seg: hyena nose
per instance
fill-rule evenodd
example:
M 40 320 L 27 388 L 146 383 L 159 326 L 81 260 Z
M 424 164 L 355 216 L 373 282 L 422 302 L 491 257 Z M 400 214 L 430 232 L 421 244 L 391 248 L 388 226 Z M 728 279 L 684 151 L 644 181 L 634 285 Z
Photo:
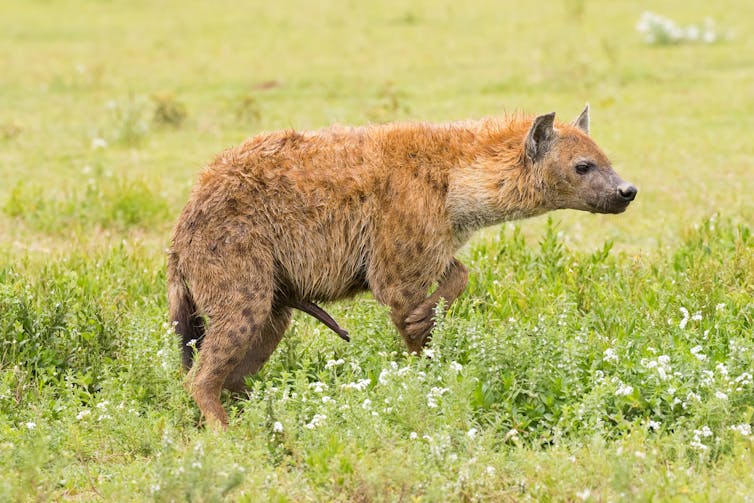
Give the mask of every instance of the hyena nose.
M 617 187 L 618 193 L 625 201 L 629 202 L 634 200 L 638 191 L 636 187 L 629 183 L 623 183 Z

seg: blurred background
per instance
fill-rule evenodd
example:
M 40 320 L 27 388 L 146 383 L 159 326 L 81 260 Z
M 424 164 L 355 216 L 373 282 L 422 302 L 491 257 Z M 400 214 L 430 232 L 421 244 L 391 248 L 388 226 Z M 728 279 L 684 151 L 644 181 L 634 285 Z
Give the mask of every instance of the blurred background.
M 595 216 L 563 211 L 555 215 L 570 247 L 590 247 L 612 238 L 619 249 L 648 250 L 673 242 L 684 229 L 713 214 L 751 221 L 754 214 L 754 118 L 754 2 L 673 0 L 655 2 L 566 0 L 537 3 L 474 1 L 359 2 L 355 1 L 285 2 L 88 1 L 21 1 L 3 6 L 0 29 L 0 237 L 18 249 L 53 249 L 70 244 L 133 235 L 163 245 L 201 167 L 220 151 L 259 132 L 284 128 L 313 129 L 334 123 L 363 124 L 402 120 L 448 121 L 517 112 L 536 114 L 556 111 L 561 120 L 572 120 L 588 101 L 592 107 L 592 134 L 612 159 L 617 171 L 640 188 L 638 199 L 623 216 Z M 539 235 L 543 218 L 523 226 L 527 235 Z

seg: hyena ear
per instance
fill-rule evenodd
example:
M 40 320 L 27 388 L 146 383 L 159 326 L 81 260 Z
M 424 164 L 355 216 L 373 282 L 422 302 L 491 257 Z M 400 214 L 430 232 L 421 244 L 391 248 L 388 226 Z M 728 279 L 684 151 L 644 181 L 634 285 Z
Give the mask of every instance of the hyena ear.
M 584 110 L 581 113 L 573 122 L 572 125 L 578 128 L 584 132 L 584 133 L 589 134 L 589 125 L 590 121 L 589 110 L 589 104 L 587 103 Z
M 542 115 L 535 118 L 525 140 L 525 149 L 527 157 L 533 162 L 540 160 L 545 153 L 549 150 L 551 141 L 555 136 L 555 132 L 553 127 L 555 115 L 555 111 L 551 113 Z

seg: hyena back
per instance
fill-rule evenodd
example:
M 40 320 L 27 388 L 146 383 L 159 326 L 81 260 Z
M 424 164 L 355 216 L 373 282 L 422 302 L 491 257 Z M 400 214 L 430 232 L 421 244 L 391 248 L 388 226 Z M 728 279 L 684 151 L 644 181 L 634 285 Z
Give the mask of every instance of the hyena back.
M 554 123 L 554 113 L 531 118 L 491 119 L 438 125 L 415 123 L 349 128 L 334 127 L 315 132 L 280 132 L 258 136 L 222 154 L 203 171 L 175 228 L 168 264 L 170 317 L 182 339 L 184 367 L 192 367 L 192 339 L 200 349 L 200 357 L 187 382 L 194 398 L 210 424 L 223 427 L 228 418 L 219 401 L 221 388 L 242 391 L 245 377 L 258 371 L 273 352 L 289 324 L 293 307 L 311 313 L 346 338 L 345 332 L 314 303 L 338 300 L 368 290 L 390 309 L 391 317 L 410 351 L 419 353 L 430 337 L 434 310 L 441 298 L 450 305 L 466 287 L 467 270 L 453 255 L 476 230 L 502 221 L 525 218 L 556 209 L 570 208 L 600 213 L 621 213 L 635 197 L 636 188 L 620 179 L 601 150 L 588 135 L 589 107 L 571 124 Z M 439 285 L 428 295 L 431 285 Z

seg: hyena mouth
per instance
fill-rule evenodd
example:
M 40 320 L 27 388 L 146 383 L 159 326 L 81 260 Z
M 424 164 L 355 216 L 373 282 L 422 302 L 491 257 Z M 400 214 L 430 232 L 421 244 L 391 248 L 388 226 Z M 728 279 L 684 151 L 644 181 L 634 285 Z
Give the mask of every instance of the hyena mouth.
M 615 192 L 604 197 L 591 205 L 593 213 L 601 213 L 618 214 L 624 212 L 632 201 L 634 200 L 638 191 L 635 186 L 624 182 L 617 187 Z
M 592 213 L 607 214 L 619 214 L 625 212 L 631 201 L 623 199 L 612 199 L 600 201 L 598 203 L 590 205 Z

